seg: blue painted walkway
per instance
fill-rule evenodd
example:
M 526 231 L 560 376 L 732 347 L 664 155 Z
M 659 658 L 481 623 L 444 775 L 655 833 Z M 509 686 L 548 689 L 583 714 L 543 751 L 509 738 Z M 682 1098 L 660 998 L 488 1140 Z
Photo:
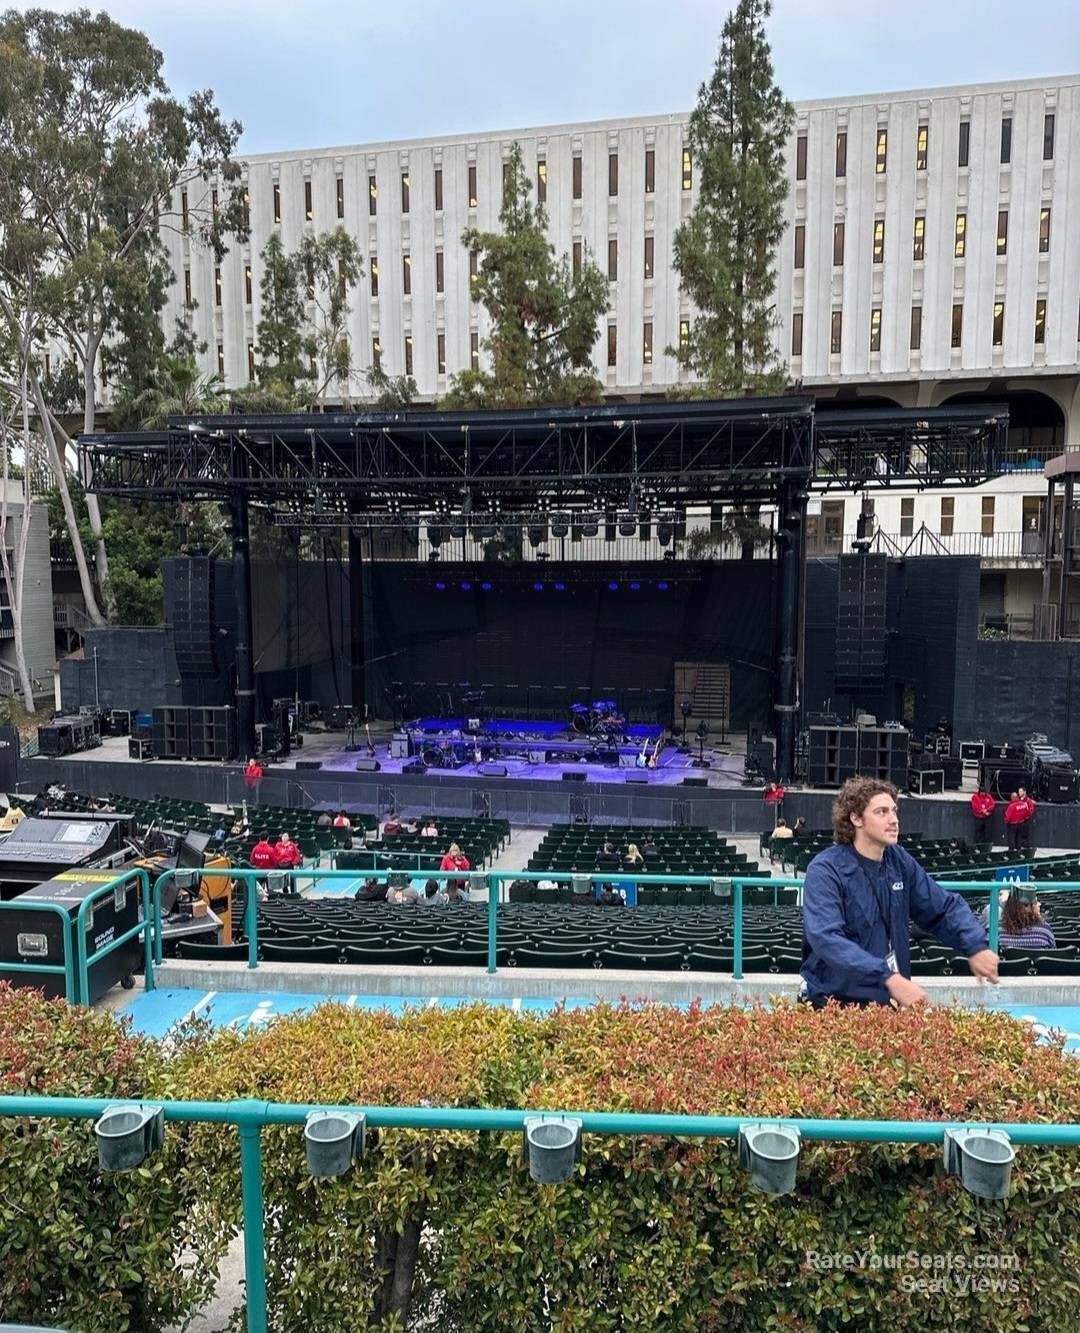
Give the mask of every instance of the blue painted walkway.
M 473 1002 L 466 997 L 320 995 L 299 993 L 225 992 L 174 989 L 135 993 L 119 1012 L 131 1017 L 133 1031 L 157 1038 L 163 1037 L 171 1026 L 188 1017 L 208 1018 L 216 1027 L 260 1026 L 275 1017 L 316 1007 L 320 1003 L 335 1002 L 362 1009 L 384 1009 L 399 1015 L 406 1006 L 451 1008 Z M 1044 1007 L 1003 1006 L 1004 1012 L 1036 1024 L 1040 1032 L 1056 1028 L 1066 1034 L 1066 1049 L 1080 1054 L 1080 1006 Z M 487 1002 L 525 1012 L 545 1012 L 555 1007 L 557 1000 L 508 997 Z M 567 997 L 563 1002 L 569 1009 L 593 1004 L 593 997 Z

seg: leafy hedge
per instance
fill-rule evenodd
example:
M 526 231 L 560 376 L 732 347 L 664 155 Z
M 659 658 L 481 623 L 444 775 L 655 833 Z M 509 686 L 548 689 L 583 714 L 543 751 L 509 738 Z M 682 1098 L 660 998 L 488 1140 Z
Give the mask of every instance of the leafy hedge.
M 270 1328 L 285 1333 L 349 1333 L 361 1329 L 629 1331 L 634 1330 L 1029 1329 L 1076 1328 L 1080 1302 L 1080 1150 L 1020 1148 L 1008 1201 L 978 1202 L 942 1173 L 938 1146 L 804 1143 L 796 1193 L 773 1201 L 751 1191 L 731 1141 L 587 1136 L 577 1178 L 562 1187 L 535 1186 L 521 1162 L 520 1135 L 378 1130 L 349 1175 L 333 1182 L 308 1179 L 298 1127 L 271 1127 L 262 1132 Z M 1080 1121 L 1080 1062 L 1001 1013 L 942 1010 L 816 1012 L 781 1003 L 774 1010 L 599 1006 L 532 1017 L 480 1005 L 389 1014 L 328 1005 L 251 1032 L 191 1030 L 167 1061 L 88 1015 L 78 1035 L 100 1042 L 102 1070 L 123 1050 L 131 1073 L 138 1059 L 148 1095 L 338 1103 L 524 1106 L 567 1109 L 853 1118 Z M 187 1180 L 200 1182 L 180 1235 L 195 1238 L 211 1267 L 241 1226 L 237 1137 L 220 1126 L 168 1126 L 168 1167 L 143 1184 L 163 1189 L 178 1221 Z M 128 1325 L 97 1314 L 80 1322 L 63 1306 L 69 1321 L 89 1331 L 163 1327 L 160 1315 L 142 1313 Z M 886 1267 L 879 1256 L 949 1256 L 950 1270 Z M 92 1157 L 85 1126 L 68 1127 L 63 1153 Z M 855 1271 L 827 1267 L 807 1253 L 855 1255 Z M 23 1167 L 51 1151 L 40 1135 L 23 1144 Z M 1006 1271 L 975 1269 L 977 1255 L 1014 1256 Z M 162 1288 L 156 1251 L 148 1248 L 146 1285 Z M 96 1189 L 133 1188 L 136 1180 L 119 1176 Z M 5 1268 L 0 1307 L 6 1315 L 10 1276 Z

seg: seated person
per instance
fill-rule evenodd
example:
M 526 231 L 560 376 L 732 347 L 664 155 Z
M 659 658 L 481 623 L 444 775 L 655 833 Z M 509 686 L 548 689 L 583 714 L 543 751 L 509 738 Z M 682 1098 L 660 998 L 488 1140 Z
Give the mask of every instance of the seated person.
M 625 863 L 628 868 L 634 868 L 644 863 L 644 858 L 636 844 L 631 842 L 628 846 L 625 858 Z
M 417 903 L 420 896 L 417 890 L 407 883 L 389 886 L 386 895 L 387 904 L 399 905 L 408 904 L 412 905 Z
M 457 843 L 452 843 L 443 857 L 439 867 L 440 871 L 470 871 L 470 863 Z M 451 885 L 456 886 L 456 894 L 463 900 L 467 899 L 467 882 L 462 879 L 449 881 L 447 885 L 448 896 Z
M 428 816 L 424 820 L 420 829 L 420 837 L 433 837 L 437 838 L 439 835 L 433 816 Z
M 609 906 L 616 905 L 625 907 L 625 901 L 621 893 L 615 889 L 610 883 L 605 882 L 600 887 L 596 896 L 597 905 Z
M 789 828 L 784 818 L 778 819 L 775 827 L 770 837 L 770 841 L 789 839 L 793 837 L 793 830 Z
M 402 823 L 393 809 L 391 809 L 381 828 L 381 833 L 383 838 L 395 838 L 402 833 Z
M 806 821 L 804 817 L 798 816 L 792 828 L 791 835 L 793 839 L 798 839 L 806 836 L 807 831 L 806 826 Z
M 425 885 L 423 895 L 419 900 L 422 905 L 428 906 L 445 905 L 448 899 L 439 882 L 434 879 L 428 879 Z
M 370 902 L 379 901 L 385 901 L 387 896 L 387 883 L 378 881 L 373 877 L 368 877 L 355 894 L 354 898 L 358 901 Z
M 333 828 L 333 818 L 329 812 L 324 811 L 319 817 L 316 823 L 317 829 L 322 830 Z
M 612 841 L 608 838 L 606 838 L 599 853 L 597 855 L 597 864 L 610 866 L 613 867 L 618 865 L 619 861 L 619 857 L 616 849 Z
M 1001 912 L 998 944 L 999 949 L 1022 950 L 1056 949 L 1056 938 L 1052 929 L 1046 924 L 1041 915 L 1041 906 L 1038 900 L 1022 901 L 1021 893 L 1014 891 L 1008 894 Z
M 656 859 L 660 854 L 660 850 L 651 833 L 646 835 L 641 848 L 642 853 L 645 860 Z

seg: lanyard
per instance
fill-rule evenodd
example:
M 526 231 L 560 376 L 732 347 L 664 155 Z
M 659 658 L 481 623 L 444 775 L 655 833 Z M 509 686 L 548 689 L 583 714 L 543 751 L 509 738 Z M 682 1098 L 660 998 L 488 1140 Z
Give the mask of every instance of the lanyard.
M 883 886 L 882 879 L 884 872 L 884 859 L 880 864 L 879 878 L 875 881 L 860 858 L 859 864 L 872 895 L 881 922 L 885 929 L 887 937 L 887 953 L 891 954 L 893 950 L 891 912 L 891 900 L 887 886 Z M 886 908 L 882 906 L 881 888 L 884 887 Z

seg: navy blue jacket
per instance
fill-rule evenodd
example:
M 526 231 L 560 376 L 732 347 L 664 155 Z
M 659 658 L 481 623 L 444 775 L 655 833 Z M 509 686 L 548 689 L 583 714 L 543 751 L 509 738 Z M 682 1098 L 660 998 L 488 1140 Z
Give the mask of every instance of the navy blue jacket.
M 885 960 L 889 950 L 888 918 L 899 972 L 910 978 L 909 918 L 942 942 L 969 957 L 988 946 L 985 930 L 960 895 L 943 890 L 908 853 L 898 846 L 885 848 L 884 863 L 888 885 L 888 904 L 877 905 L 873 888 L 852 846 L 838 843 L 817 854 L 807 868 L 803 890 L 803 960 L 801 970 L 809 995 L 889 1003 L 890 996 L 884 984 L 891 972 Z

